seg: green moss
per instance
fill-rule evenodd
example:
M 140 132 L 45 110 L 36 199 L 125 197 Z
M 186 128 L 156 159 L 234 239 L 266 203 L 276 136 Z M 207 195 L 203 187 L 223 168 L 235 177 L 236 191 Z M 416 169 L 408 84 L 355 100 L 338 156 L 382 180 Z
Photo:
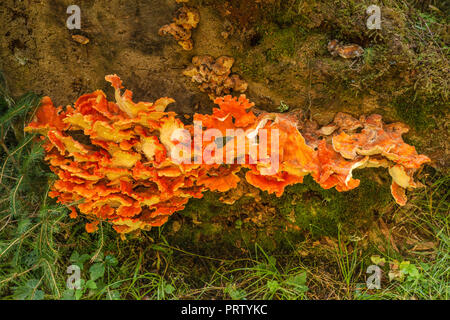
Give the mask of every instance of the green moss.
M 357 188 L 348 192 L 338 192 L 334 189 L 328 190 L 323 189 L 308 176 L 305 180 L 303 184 L 298 184 L 287 188 L 284 195 L 280 198 L 271 198 L 272 205 L 277 207 L 281 215 L 292 218 L 295 217 L 295 224 L 303 230 L 307 230 L 314 236 L 318 236 L 329 235 L 336 236 L 339 224 L 349 231 L 354 232 L 372 221 L 374 215 L 388 203 L 392 201 L 389 190 L 389 183 L 387 177 L 385 183 L 381 185 L 374 181 L 371 175 L 375 173 L 386 174 L 375 170 L 369 170 L 369 172 L 358 172 L 354 176 L 361 179 L 361 185 Z
M 441 101 L 435 101 L 421 97 L 415 98 L 412 92 L 407 92 L 407 93 L 393 100 L 392 105 L 396 112 L 396 115 L 403 121 L 418 131 L 423 131 L 436 126 L 436 119 L 441 119 L 445 118 L 445 110 L 448 109 Z
M 249 51 L 245 51 L 243 52 L 235 52 L 234 55 L 238 61 L 238 65 L 240 73 L 246 78 L 253 79 L 264 79 L 267 75 L 264 67 L 265 67 L 267 63 L 266 58 L 263 53 L 259 52 Z
M 337 236 L 339 226 L 351 234 L 355 234 L 368 227 L 375 220 L 375 216 L 387 206 L 392 200 L 389 189 L 390 179 L 385 171 L 376 169 L 355 172 L 355 177 L 361 180 L 360 186 L 348 192 L 338 192 L 334 189 L 324 190 L 308 175 L 303 183 L 288 187 L 280 198 L 262 192 L 261 204 L 265 207 L 275 208 L 276 212 L 273 217 L 265 216 L 263 223 L 244 222 L 243 218 L 249 214 L 247 205 L 254 200 L 244 197 L 232 205 L 227 205 L 220 202 L 215 194 L 208 191 L 203 199 L 192 199 L 181 213 L 183 219 L 191 219 L 193 223 L 190 228 L 183 226 L 171 240 L 186 246 L 196 246 L 200 241 L 205 252 L 216 252 L 219 244 L 224 251 L 236 250 L 237 243 L 243 242 L 248 247 L 256 242 L 269 252 L 287 250 L 294 243 L 298 243 L 304 240 L 306 233 L 314 237 L 327 236 Z M 300 230 L 287 226 L 296 225 Z
M 206 193 L 204 199 L 195 199 L 190 201 L 186 208 L 181 214 L 185 219 L 191 219 L 194 223 L 190 228 L 184 227 L 174 236 L 172 240 L 185 246 L 195 246 L 201 242 L 203 252 L 216 252 L 218 245 L 225 251 L 236 250 L 236 243 L 243 242 L 247 247 L 257 243 L 270 252 L 287 250 L 293 244 L 303 241 L 306 233 L 314 237 L 327 236 L 336 236 L 340 226 L 352 235 L 365 229 L 377 219 L 373 218 L 392 201 L 389 189 L 389 179 L 385 171 L 373 169 L 355 173 L 355 177 L 361 180 L 360 186 L 354 190 L 340 193 L 333 189 L 329 190 L 324 190 L 308 176 L 303 183 L 288 187 L 281 198 L 264 193 L 261 201 L 265 206 L 276 208 L 276 213 L 274 217 L 268 219 L 265 224 L 259 226 L 251 222 L 243 222 L 241 216 L 247 214 L 245 205 L 254 200 L 244 197 L 231 206 L 219 202 L 214 193 Z M 300 231 L 286 226 L 290 223 L 299 227 Z
M 259 28 L 261 33 L 263 34 L 263 38 L 261 44 L 265 51 L 265 54 L 269 62 L 276 61 L 280 61 L 284 57 L 292 57 L 298 47 L 304 38 L 305 36 L 305 31 L 300 27 L 296 26 L 282 27 L 272 24 L 267 27 L 266 26 Z
M 274 64 L 281 62 L 294 56 L 305 37 L 305 33 L 303 29 L 297 26 L 280 27 L 275 24 L 261 25 L 256 27 L 257 33 L 253 44 L 244 50 L 240 51 L 235 50 L 234 55 L 238 60 L 239 71 L 244 77 L 256 80 L 261 80 L 266 79 L 269 75 L 273 73 L 273 68 Z

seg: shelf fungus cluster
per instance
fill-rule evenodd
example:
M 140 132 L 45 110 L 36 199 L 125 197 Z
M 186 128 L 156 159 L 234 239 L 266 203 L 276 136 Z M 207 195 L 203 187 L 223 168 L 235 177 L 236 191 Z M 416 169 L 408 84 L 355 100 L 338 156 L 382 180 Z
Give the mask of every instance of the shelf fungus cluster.
M 219 106 L 209 115 L 195 114 L 193 125 L 184 125 L 174 112 L 165 111 L 166 106 L 175 100 L 168 98 L 161 98 L 153 103 L 132 101 L 132 93 L 126 89 L 122 94 L 122 81 L 115 75 L 105 77 L 115 89 L 115 102 L 109 102 L 102 90 L 81 96 L 73 106 L 55 107 L 49 97 L 44 98 L 32 122 L 24 129 L 28 132 L 36 132 L 42 135 L 46 157 L 51 169 L 58 177 L 49 195 L 71 208 L 74 219 L 80 211 L 91 221 L 85 226 L 88 232 L 96 231 L 99 221 L 109 221 L 117 232 L 125 233 L 140 229 L 146 230 L 164 224 L 172 213 L 183 209 L 189 198 L 201 198 L 205 190 L 224 192 L 237 187 L 240 178 L 237 174 L 242 168 L 246 169 L 245 180 L 254 187 L 281 196 L 286 186 L 302 182 L 304 176 L 310 174 L 324 189 L 335 188 L 339 191 L 351 190 L 360 184 L 352 175 L 353 170 L 368 167 L 386 167 L 392 177 L 391 191 L 397 203 L 403 206 L 406 202 L 405 190 L 419 186 L 413 179 L 414 172 L 431 159 L 417 153 L 414 147 L 405 143 L 401 136 L 408 130 L 402 123 L 384 124 L 378 114 L 356 119 L 340 112 L 331 124 L 320 128 L 316 124 L 299 121 L 299 115 L 258 112 L 252 109 L 253 105 L 243 94 L 239 98 L 228 96 L 217 98 L 214 102 Z
M 248 84 L 242 79 L 240 75 L 231 72 L 231 69 L 235 61 L 234 58 L 226 56 L 222 56 L 216 59 L 208 55 L 201 56 L 195 56 L 192 60 L 192 66 L 188 67 L 183 73 L 186 76 L 190 77 L 192 81 L 199 84 L 199 89 L 203 92 L 208 93 L 209 97 L 213 100 L 217 97 L 230 94 L 233 92 L 238 92 L 242 93 L 247 90 Z

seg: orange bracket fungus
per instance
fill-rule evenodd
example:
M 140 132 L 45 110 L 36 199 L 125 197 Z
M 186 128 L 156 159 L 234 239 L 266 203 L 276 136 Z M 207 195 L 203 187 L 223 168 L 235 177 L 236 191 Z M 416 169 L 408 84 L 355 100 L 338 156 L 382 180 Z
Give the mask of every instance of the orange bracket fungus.
M 403 141 L 402 134 L 408 131 L 402 123 L 384 124 L 378 114 L 356 119 L 347 114 L 338 113 L 332 123 L 320 128 L 316 124 L 299 121 L 297 114 L 266 113 L 252 109 L 254 105 L 243 94 L 238 98 L 230 96 L 221 97 L 213 100 L 217 106 L 210 115 L 195 114 L 193 124 L 184 126 L 175 113 L 164 111 L 174 99 L 162 98 L 153 102 L 133 102 L 131 90 L 122 91 L 122 82 L 117 75 L 105 77 L 115 89 L 115 102 L 108 101 L 104 92 L 98 91 L 81 96 L 73 106 L 55 107 L 49 97 L 44 98 L 32 122 L 24 130 L 39 133 L 45 141 L 44 147 L 50 168 L 58 177 L 49 194 L 71 209 L 70 217 L 76 218 L 81 211 L 90 221 L 86 226 L 87 232 L 95 232 L 100 221 L 109 221 L 117 232 L 125 233 L 140 229 L 146 230 L 164 224 L 172 213 L 183 209 L 189 198 L 201 198 L 206 190 L 224 192 L 237 187 L 240 178 L 237 174 L 242 168 L 246 168 L 245 179 L 250 185 L 278 196 L 282 195 L 286 186 L 302 182 L 304 176 L 310 174 L 324 189 L 335 188 L 339 191 L 346 191 L 357 187 L 360 181 L 352 177 L 353 170 L 368 167 L 386 167 L 392 177 L 391 192 L 397 203 L 403 206 L 407 200 L 404 190 L 418 187 L 412 176 L 430 158 L 417 154 L 416 149 Z

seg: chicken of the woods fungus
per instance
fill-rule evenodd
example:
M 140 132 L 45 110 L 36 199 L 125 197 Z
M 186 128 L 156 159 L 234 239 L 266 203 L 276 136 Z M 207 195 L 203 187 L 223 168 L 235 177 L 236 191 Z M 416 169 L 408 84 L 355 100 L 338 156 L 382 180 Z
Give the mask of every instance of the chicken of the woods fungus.
M 239 97 L 225 96 L 213 100 L 217 106 L 211 114 L 194 114 L 193 125 L 185 125 L 177 118 L 177 114 L 164 109 L 175 100 L 165 97 L 152 102 L 132 102 L 132 91 L 126 90 L 122 93 L 122 82 L 116 74 L 105 77 L 115 89 L 115 102 L 109 101 L 101 90 L 81 96 L 73 106 L 55 107 L 49 97 L 44 97 L 32 121 L 24 131 L 39 133 L 50 169 L 58 176 L 49 194 L 71 210 L 70 216 L 75 219 L 81 212 L 90 222 L 85 226 L 88 232 L 96 231 L 100 221 L 108 221 L 118 233 L 126 233 L 140 229 L 145 230 L 164 224 L 173 213 L 182 210 L 190 198 L 202 198 L 204 191 L 225 192 L 236 187 L 240 179 L 237 172 L 246 167 L 245 179 L 250 185 L 278 196 L 282 195 L 286 186 L 302 182 L 308 173 L 324 189 L 334 188 L 341 192 L 358 187 L 360 181 L 352 176 L 353 170 L 371 167 L 386 167 L 392 178 L 391 192 L 398 205 L 405 205 L 407 200 L 405 190 L 418 187 L 412 176 L 429 158 L 416 152 L 415 148 L 405 143 L 401 136 L 409 129 L 402 123 L 383 124 L 381 116 L 375 114 L 357 119 L 345 113 L 338 113 L 333 122 L 320 128 L 317 124 L 306 125 L 294 114 L 256 112 L 253 104 L 243 94 Z M 268 138 L 277 133 L 278 144 L 267 143 L 265 153 L 277 157 L 278 167 L 276 171 L 267 174 L 267 161 L 255 161 L 251 150 L 262 142 L 263 130 Z M 188 162 L 172 156 L 181 149 L 190 154 Z M 208 129 L 215 129 L 216 135 L 222 134 L 227 139 L 218 139 L 206 133 Z M 180 131 L 194 137 L 187 140 L 174 133 Z M 230 136 L 229 130 L 242 131 L 243 135 Z M 237 148 L 239 138 L 245 147 Z

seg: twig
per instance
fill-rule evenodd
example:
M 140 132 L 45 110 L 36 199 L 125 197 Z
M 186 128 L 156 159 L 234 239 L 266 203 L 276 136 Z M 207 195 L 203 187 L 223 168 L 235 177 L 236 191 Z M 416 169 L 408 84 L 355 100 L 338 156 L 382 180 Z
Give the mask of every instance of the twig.
M 13 203 L 13 207 L 14 215 L 18 214 L 17 213 L 16 210 L 16 197 L 17 191 L 21 183 L 24 176 L 22 175 L 19 181 L 20 182 L 18 182 L 13 194 L 13 200 L 12 198 Z

